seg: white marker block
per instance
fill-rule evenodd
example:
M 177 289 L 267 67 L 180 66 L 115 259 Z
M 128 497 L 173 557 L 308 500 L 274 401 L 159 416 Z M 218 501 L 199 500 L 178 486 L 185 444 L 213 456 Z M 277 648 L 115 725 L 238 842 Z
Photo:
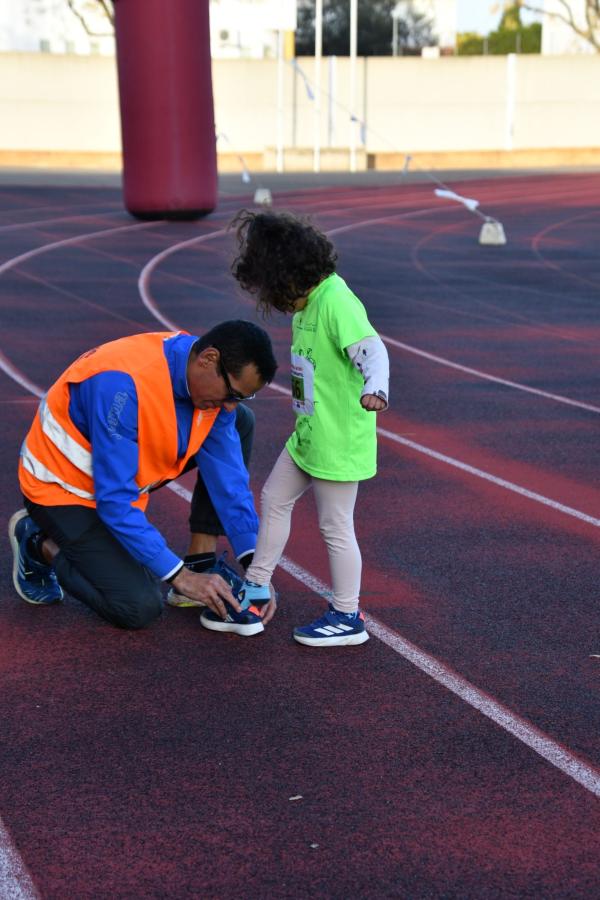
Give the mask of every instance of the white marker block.
M 482 226 L 479 237 L 479 243 L 483 245 L 505 245 L 507 242 L 503 226 L 501 223 L 495 220 L 487 220 Z
M 267 207 L 272 207 L 272 199 L 271 190 L 264 188 L 257 188 L 254 195 L 254 203 L 257 205 L 261 205 Z

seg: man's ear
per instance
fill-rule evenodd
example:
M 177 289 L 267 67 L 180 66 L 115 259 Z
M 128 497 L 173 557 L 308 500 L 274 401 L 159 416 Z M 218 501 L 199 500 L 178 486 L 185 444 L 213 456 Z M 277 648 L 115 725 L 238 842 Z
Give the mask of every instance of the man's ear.
M 198 354 L 196 358 L 196 362 L 200 367 L 205 368 L 210 365 L 216 365 L 219 359 L 219 351 L 213 347 L 207 347 Z

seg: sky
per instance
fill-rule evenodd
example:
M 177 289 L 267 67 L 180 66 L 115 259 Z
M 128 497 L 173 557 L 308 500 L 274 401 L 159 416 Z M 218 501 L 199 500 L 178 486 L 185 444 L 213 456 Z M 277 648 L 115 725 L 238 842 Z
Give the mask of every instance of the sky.
M 501 13 L 499 0 L 458 0 L 458 32 L 468 31 L 486 34 L 495 29 L 500 21 Z M 534 17 L 526 13 L 522 13 L 522 21 L 526 24 L 532 21 Z M 494 12 L 490 12 L 492 8 L 496 8 Z

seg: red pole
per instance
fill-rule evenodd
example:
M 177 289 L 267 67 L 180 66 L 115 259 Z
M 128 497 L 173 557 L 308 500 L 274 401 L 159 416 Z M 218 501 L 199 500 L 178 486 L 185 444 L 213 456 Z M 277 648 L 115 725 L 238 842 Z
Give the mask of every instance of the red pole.
M 213 211 L 217 200 L 217 171 L 210 53 L 209 0 L 115 0 L 115 17 L 123 154 L 123 186 L 125 207 L 138 218 L 193 218 Z

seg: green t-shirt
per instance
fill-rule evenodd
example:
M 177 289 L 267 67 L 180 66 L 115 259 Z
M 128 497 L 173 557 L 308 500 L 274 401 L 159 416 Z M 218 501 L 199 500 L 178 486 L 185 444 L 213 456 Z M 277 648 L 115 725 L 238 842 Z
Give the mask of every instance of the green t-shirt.
M 294 314 L 292 322 L 292 401 L 296 417 L 295 430 L 285 445 L 299 468 L 316 477 L 336 481 L 356 481 L 373 477 L 376 472 L 376 414 L 363 409 L 359 401 L 365 383 L 359 371 L 352 364 L 346 352 L 348 346 L 376 333 L 370 324 L 364 306 L 337 274 L 331 274 L 309 293 L 306 307 Z

